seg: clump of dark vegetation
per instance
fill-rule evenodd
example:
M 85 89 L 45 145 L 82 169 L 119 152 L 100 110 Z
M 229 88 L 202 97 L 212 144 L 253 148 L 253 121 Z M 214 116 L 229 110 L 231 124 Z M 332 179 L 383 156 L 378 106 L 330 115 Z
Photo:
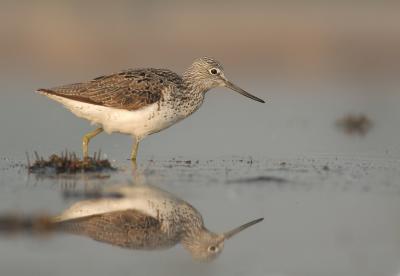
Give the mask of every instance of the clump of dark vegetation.
M 41 174 L 60 174 L 64 173 L 69 174 L 92 172 L 112 171 L 116 170 L 107 159 L 101 159 L 101 152 L 95 153 L 93 157 L 86 158 L 82 159 L 78 158 L 76 154 L 66 151 L 60 154 L 62 155 L 53 154 L 46 160 L 42 157 L 36 152 L 34 152 L 35 157 L 35 161 L 31 164 L 28 153 L 27 155 L 28 169 L 30 173 Z
M 357 115 L 352 115 L 350 114 L 336 121 L 336 126 L 347 134 L 350 135 L 359 134 L 357 135 L 363 136 L 367 134 L 372 127 L 372 122 L 367 116 L 363 114 Z

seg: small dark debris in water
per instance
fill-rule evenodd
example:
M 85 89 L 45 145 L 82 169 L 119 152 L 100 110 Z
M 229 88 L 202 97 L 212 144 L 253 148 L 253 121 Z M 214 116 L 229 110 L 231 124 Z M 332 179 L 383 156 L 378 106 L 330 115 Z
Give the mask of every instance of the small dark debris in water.
M 62 196 L 63 194 L 63 198 L 67 199 L 72 198 L 76 199 L 79 198 L 90 199 L 109 198 L 122 198 L 125 196 L 119 193 L 106 193 L 99 190 L 85 191 L 64 190 Z
M 0 217 L 0 232 L 11 234 L 22 232 L 27 232 L 33 234 L 45 234 L 50 232 L 54 230 L 55 226 L 52 222 L 50 217 L 48 216 L 24 217 L 16 215 L 4 215 Z
M 77 157 L 75 153 L 71 153 L 67 151 L 61 154 L 61 156 L 54 154 L 50 156 L 48 160 L 46 160 L 35 151 L 34 153 L 35 157 L 35 160 L 33 164 L 31 164 L 28 153 L 27 155 L 28 169 L 30 173 L 43 174 L 54 174 L 69 173 L 71 174 L 85 172 L 93 172 L 110 171 L 116 170 L 107 159 L 101 159 L 101 153 L 95 153 L 93 157 L 86 158 L 82 160 Z
M 272 182 L 280 184 L 283 184 L 289 182 L 287 179 L 279 177 L 273 176 L 257 176 L 259 177 L 245 178 L 234 180 L 230 180 L 226 182 L 229 183 L 261 183 L 265 182 L 269 183 Z
M 321 168 L 325 171 L 329 171 L 330 169 L 328 165 L 325 165 Z
M 190 165 L 192 164 L 192 160 L 176 160 L 174 157 L 173 159 L 168 162 L 174 162 L 172 163 L 179 164 Z M 197 160 L 196 164 L 200 163 L 198 161 Z
M 281 161 L 280 166 L 286 166 L 288 164 L 286 162 L 282 162 Z
M 373 123 L 372 122 L 366 115 L 362 114 L 358 115 L 354 115 L 350 114 L 336 121 L 336 126 L 346 133 L 347 134 L 352 135 L 357 134 L 363 136 L 367 134 L 372 127 Z
M 370 192 L 371 188 L 369 186 L 366 186 L 362 187 L 362 192 Z

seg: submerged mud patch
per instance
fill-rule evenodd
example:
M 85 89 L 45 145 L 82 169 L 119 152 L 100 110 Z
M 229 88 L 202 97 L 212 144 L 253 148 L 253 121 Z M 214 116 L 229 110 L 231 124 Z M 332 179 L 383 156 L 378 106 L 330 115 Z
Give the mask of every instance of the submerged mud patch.
M 339 119 L 335 123 L 337 127 L 345 133 L 349 135 L 353 135 L 357 134 L 361 136 L 365 136 L 371 129 L 373 125 L 372 121 L 366 115 L 362 114 L 358 115 L 351 114 Z

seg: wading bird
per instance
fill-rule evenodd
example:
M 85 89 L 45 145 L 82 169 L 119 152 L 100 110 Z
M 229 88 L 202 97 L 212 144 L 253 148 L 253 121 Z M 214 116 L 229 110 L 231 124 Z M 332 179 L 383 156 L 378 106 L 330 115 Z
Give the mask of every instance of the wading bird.
M 62 104 L 77 116 L 89 120 L 93 124 L 98 125 L 98 128 L 84 135 L 82 143 L 84 159 L 88 157 L 88 145 L 91 139 L 103 131 L 110 133 L 117 132 L 132 135 L 134 139 L 131 155 L 131 160 L 136 160 L 139 142 L 148 135 L 158 132 L 169 127 L 187 117 L 199 109 L 203 102 L 206 92 L 213 88 L 220 87 L 227 87 L 247 97 L 259 102 L 264 103 L 262 99 L 252 95 L 235 85 L 226 78 L 221 63 L 209 57 L 204 57 L 195 60 L 192 64 L 181 76 L 167 69 L 144 68 L 127 70 L 114 74 L 98 77 L 90 81 L 65 85 L 48 89 L 40 89 L 36 91 Z

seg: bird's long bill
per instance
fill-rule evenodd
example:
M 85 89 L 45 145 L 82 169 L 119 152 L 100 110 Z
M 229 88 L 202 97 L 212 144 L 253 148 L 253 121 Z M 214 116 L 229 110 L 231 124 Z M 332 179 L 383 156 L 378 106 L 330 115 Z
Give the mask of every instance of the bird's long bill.
M 264 103 L 265 103 L 265 101 L 247 92 L 229 81 L 225 81 L 225 83 L 226 87 L 231 89 L 232 90 L 237 92 L 242 95 L 259 102 Z
M 240 232 L 246 229 L 251 226 L 260 222 L 263 221 L 263 218 L 259 218 L 259 219 L 254 220 L 238 227 L 230 231 L 224 233 L 223 235 L 225 239 L 228 239 Z

